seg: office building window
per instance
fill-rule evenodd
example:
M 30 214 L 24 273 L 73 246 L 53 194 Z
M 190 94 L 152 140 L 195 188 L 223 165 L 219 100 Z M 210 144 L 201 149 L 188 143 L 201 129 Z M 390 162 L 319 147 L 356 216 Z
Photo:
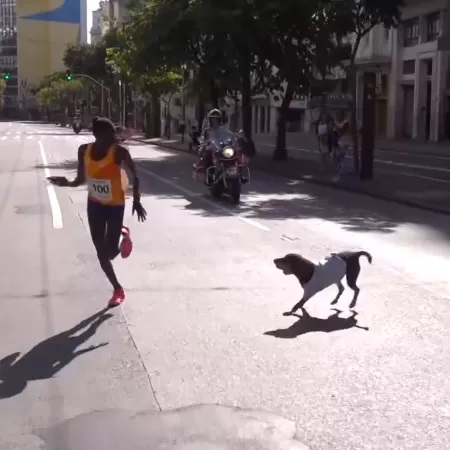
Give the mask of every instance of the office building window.
M 407 20 L 403 23 L 404 39 L 404 46 L 409 47 L 417 45 L 419 42 L 420 29 L 419 28 L 419 17 Z
M 406 60 L 404 61 L 403 62 L 403 74 L 406 75 L 410 75 L 415 73 L 415 60 Z
M 432 41 L 437 40 L 440 34 L 440 14 L 439 12 L 435 12 L 427 15 L 427 41 Z

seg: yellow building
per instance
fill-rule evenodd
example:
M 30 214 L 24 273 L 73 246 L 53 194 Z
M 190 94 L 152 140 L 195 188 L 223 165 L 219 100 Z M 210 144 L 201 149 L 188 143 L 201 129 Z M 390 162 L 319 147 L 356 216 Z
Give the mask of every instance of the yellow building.
M 64 70 L 63 57 L 67 45 L 71 43 L 78 43 L 80 39 L 81 15 L 81 0 L 17 0 L 17 33 L 18 39 L 17 48 L 19 88 L 22 92 L 30 89 L 44 77 L 56 71 Z

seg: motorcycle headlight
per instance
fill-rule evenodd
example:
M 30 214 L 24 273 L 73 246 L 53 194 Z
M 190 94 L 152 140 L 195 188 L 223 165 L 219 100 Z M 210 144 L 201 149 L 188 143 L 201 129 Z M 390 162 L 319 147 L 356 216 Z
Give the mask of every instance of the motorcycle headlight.
M 235 152 L 233 148 L 231 147 L 225 147 L 222 152 L 224 157 L 227 158 L 232 158 L 234 156 Z

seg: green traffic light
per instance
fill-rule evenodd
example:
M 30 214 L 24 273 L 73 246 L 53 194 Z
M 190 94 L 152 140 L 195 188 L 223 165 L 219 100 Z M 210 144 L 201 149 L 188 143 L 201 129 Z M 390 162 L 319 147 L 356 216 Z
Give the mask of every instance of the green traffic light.
M 72 80 L 72 76 L 68 75 L 67 77 L 67 81 L 71 81 Z
M 5 74 L 4 77 L 5 80 L 9 80 L 10 78 L 10 74 Z

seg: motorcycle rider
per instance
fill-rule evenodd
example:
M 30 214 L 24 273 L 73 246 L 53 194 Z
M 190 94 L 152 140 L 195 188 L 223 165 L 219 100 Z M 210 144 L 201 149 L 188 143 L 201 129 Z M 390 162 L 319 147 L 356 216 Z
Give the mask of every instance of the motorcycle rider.
M 209 126 L 203 129 L 201 137 L 203 143 L 207 145 L 201 145 L 200 158 L 202 161 L 205 168 L 211 166 L 213 162 L 212 154 L 213 146 L 209 145 L 209 141 L 222 142 L 226 140 L 235 138 L 235 134 L 222 125 L 223 119 L 222 112 L 218 109 L 212 109 L 207 116 Z

